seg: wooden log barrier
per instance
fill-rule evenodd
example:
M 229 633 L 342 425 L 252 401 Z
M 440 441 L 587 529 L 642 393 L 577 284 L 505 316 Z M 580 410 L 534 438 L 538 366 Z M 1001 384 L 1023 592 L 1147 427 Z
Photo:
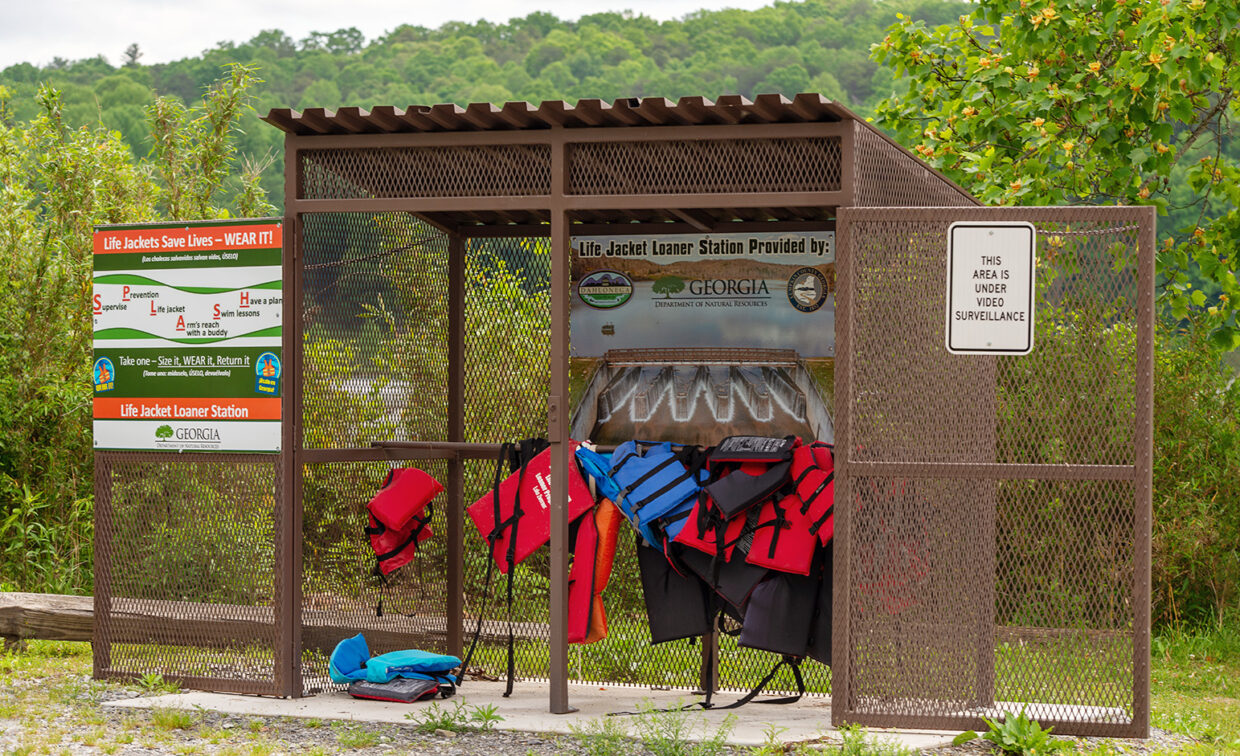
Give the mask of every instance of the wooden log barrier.
M 112 642 L 207 647 L 230 647 L 255 643 L 267 645 L 275 644 L 276 632 L 273 607 L 213 604 L 113 597 L 110 628 Z M 388 614 L 381 616 L 304 609 L 302 637 L 305 648 L 329 653 L 341 639 L 362 632 L 373 650 L 416 647 L 443 647 L 447 639 L 447 620 L 444 616 Z M 92 597 L 26 593 L 0 593 L 0 635 L 6 647 L 32 639 L 68 641 L 92 641 L 94 614 Z M 521 622 L 513 625 L 516 640 L 545 640 L 549 634 L 548 624 Z M 507 639 L 507 622 L 484 620 L 480 638 L 481 642 L 501 642 Z M 477 620 L 467 618 L 462 621 L 465 637 L 472 637 Z

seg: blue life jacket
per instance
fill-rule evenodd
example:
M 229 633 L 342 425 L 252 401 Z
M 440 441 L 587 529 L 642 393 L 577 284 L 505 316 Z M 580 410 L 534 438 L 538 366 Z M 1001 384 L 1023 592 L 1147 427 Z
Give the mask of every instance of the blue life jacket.
M 366 678 L 368 682 L 377 683 L 388 682 L 397 677 L 428 680 L 447 681 L 449 672 L 461 664 L 461 660 L 455 656 L 410 649 L 390 652 L 371 658 L 366 664 Z
M 363 635 L 359 634 L 339 642 L 329 658 L 329 675 L 332 681 L 339 684 L 345 684 L 356 681 L 365 681 L 373 683 L 386 683 L 398 677 L 445 682 L 449 681 L 448 672 L 462 663 L 458 657 L 417 650 L 400 650 L 372 657 Z
M 619 486 L 618 497 L 614 502 L 639 531 L 646 541 L 660 549 L 664 548 L 664 540 L 653 526 L 658 521 L 667 525 L 666 533 L 670 538 L 683 527 L 686 518 L 678 516 L 692 508 L 702 484 L 707 480 L 707 473 L 700 464 L 686 463 L 685 457 L 672 450 L 672 444 L 630 441 L 620 445 L 612 455 L 611 479 Z
M 610 476 L 611 463 L 612 455 L 604 455 L 581 446 L 576 449 L 577 459 L 584 476 L 595 481 L 596 489 L 599 494 L 615 503 L 620 495 L 620 487 Z

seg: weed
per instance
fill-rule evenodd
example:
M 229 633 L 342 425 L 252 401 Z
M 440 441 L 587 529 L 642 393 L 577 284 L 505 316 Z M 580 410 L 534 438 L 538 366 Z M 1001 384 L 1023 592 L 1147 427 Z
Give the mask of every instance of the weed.
M 490 731 L 500 722 L 504 721 L 503 717 L 497 713 L 496 707 L 492 703 L 484 706 L 474 706 L 469 718 L 469 721 L 478 729 L 482 731 Z
M 134 685 L 148 694 L 168 694 L 177 693 L 181 690 L 180 686 L 177 682 L 165 680 L 162 674 L 156 673 L 148 673 L 134 680 Z
M 703 716 L 694 717 L 698 722 L 701 740 L 693 741 L 694 723 L 690 722 L 691 711 L 680 705 L 666 709 L 656 709 L 652 703 L 639 704 L 636 725 L 643 745 L 656 756 L 714 756 L 725 751 L 728 737 L 735 724 L 735 715 L 729 714 L 714 732 L 710 733 L 708 724 Z
M 774 756 L 785 753 L 784 745 L 779 738 L 788 728 L 778 726 L 772 723 L 767 725 L 764 729 L 764 741 L 762 745 L 750 749 L 749 753 L 753 756 Z
M 380 739 L 377 732 L 360 725 L 341 724 L 335 728 L 338 742 L 343 749 L 358 749 L 370 747 L 376 745 Z
M 839 752 L 840 756 L 912 756 L 917 752 L 890 740 L 881 739 L 868 733 L 863 726 L 844 726 L 838 729 L 842 739 L 841 748 Z
M 264 720 L 260 719 L 249 719 L 247 726 L 248 730 L 252 733 L 258 733 L 266 729 L 266 724 Z
M 1073 745 L 1070 741 L 1051 738 L 1052 728 L 1043 729 L 1036 721 L 1030 720 L 1023 709 L 1015 718 L 1009 712 L 1000 723 L 988 718 L 982 718 L 989 730 L 979 736 L 984 740 L 989 741 L 1002 753 L 1020 756 L 1036 756 L 1060 752 Z M 979 737 L 977 733 L 972 731 L 964 731 L 952 741 L 955 746 Z
M 498 714 L 494 705 L 478 706 L 471 706 L 462 701 L 457 701 L 452 709 L 441 707 L 437 702 L 433 702 L 421 712 L 409 712 L 404 717 L 412 722 L 419 733 L 433 733 L 439 729 L 458 733 L 473 730 L 490 731 L 499 722 L 503 721 L 503 717 Z
M 304 726 L 309 729 L 314 729 L 321 728 L 324 724 L 323 720 L 316 718 L 311 718 L 304 721 Z
M 151 713 L 151 719 L 153 726 L 166 731 L 188 729 L 196 723 L 197 719 L 193 713 L 185 710 L 165 708 L 152 708 Z
M 619 754 L 640 752 L 641 748 L 630 739 L 625 725 L 617 717 L 601 717 L 580 726 L 574 724 L 569 727 L 572 736 L 577 742 L 579 751 L 587 756 L 615 756 Z

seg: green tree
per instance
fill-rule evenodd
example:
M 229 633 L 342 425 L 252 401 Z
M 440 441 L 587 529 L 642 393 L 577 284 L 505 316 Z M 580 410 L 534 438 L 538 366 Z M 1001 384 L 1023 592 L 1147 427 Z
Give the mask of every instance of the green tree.
M 674 276 L 665 276 L 656 280 L 652 286 L 652 292 L 660 294 L 664 294 L 665 298 L 670 298 L 672 294 L 678 293 L 684 290 L 685 286 L 684 282 L 681 278 Z
M 36 96 L 39 114 L 24 123 L 9 118 L 12 91 L 0 85 L 0 251 L 7 272 L 0 284 L 0 420 L 0 554 L 0 585 L 19 590 L 89 591 L 90 587 L 90 502 L 93 489 L 90 380 L 92 337 L 90 306 L 94 225 L 227 216 L 230 212 L 217 197 L 231 173 L 233 131 L 254 80 L 243 70 L 234 69 L 192 110 L 166 102 L 151 109 L 157 159 L 153 165 L 136 159 L 119 134 L 98 124 L 73 128 L 66 121 L 64 99 L 56 88 L 41 85 Z M 255 183 L 248 195 L 241 191 L 251 210 L 268 206 Z M 9 531 L 13 523 L 38 522 L 38 538 L 31 542 L 31 530 Z
M 1125 0 L 984 0 L 955 22 L 933 28 L 903 15 L 873 52 L 902 76 L 898 89 L 876 107 L 877 123 L 897 132 L 917 153 L 989 203 L 1026 204 L 1109 203 L 1154 204 L 1186 221 L 1183 228 L 1165 229 L 1158 254 L 1160 298 L 1175 319 L 1192 318 L 1218 348 L 1239 347 L 1237 253 L 1240 242 L 1240 162 L 1228 146 L 1240 87 L 1240 6 L 1226 0 L 1148 3 Z M 1182 182 L 1193 191 L 1175 194 Z

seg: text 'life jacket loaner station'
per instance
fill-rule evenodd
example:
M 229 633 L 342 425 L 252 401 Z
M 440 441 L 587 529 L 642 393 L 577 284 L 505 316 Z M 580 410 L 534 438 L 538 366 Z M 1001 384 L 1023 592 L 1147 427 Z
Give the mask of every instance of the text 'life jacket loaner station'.
M 848 110 L 817 95 L 777 96 L 453 105 L 270 111 L 264 120 L 285 133 L 285 216 L 260 227 L 283 229 L 282 277 L 242 303 L 278 307 L 280 340 L 233 387 L 253 406 L 279 398 L 278 434 L 235 452 L 167 443 L 207 437 L 184 418 L 123 426 L 166 444 L 96 450 L 95 676 L 129 678 L 157 672 L 188 687 L 292 698 L 397 674 L 377 662 L 392 658 L 422 674 L 410 699 L 480 679 L 546 681 L 552 713 L 571 712 L 569 681 L 743 693 L 755 687 L 830 697 L 832 724 L 980 730 L 984 718 L 1022 711 L 1062 734 L 1144 736 L 1149 728 L 1150 537 L 1154 211 L 1149 207 L 988 208 Z M 96 406 L 123 407 L 130 361 L 98 357 Z M 217 367 L 259 344 L 240 339 L 212 344 Z M 696 623 L 643 609 L 658 595 Z M 167 282 L 199 288 L 168 262 Z M 205 339 L 226 326 L 203 315 Z

